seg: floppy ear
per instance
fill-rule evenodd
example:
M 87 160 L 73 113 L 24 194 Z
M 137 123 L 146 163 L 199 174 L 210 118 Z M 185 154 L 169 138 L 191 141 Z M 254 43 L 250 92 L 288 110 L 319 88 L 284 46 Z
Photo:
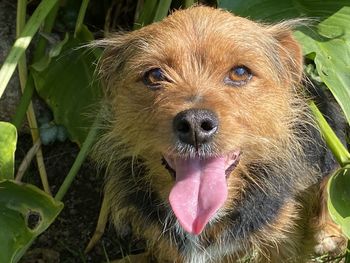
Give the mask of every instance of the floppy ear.
M 292 81 L 299 83 L 301 81 L 303 73 L 303 58 L 301 46 L 299 44 L 293 37 L 291 32 L 286 33 L 288 34 L 282 35 L 284 36 L 280 39 L 281 47 L 283 47 L 281 53 L 282 58 L 285 64 L 289 70 L 291 74 Z
M 116 80 L 120 79 L 120 75 L 124 69 L 126 63 L 132 56 L 135 52 L 137 46 L 138 38 L 135 31 L 128 33 L 119 33 L 112 35 L 108 38 L 96 41 L 93 45 L 104 48 L 103 53 L 98 63 L 98 72 L 101 79 L 103 83 L 105 95 L 106 94 L 114 93 L 112 92 L 116 88 L 114 84 Z
M 295 39 L 292 34 L 292 28 L 301 22 L 291 20 L 293 21 L 286 21 L 271 27 L 269 29 L 273 36 L 279 43 L 279 53 L 283 63 L 284 67 L 287 71 L 287 78 L 293 83 L 298 83 L 302 80 L 303 70 L 303 56 L 301 47 L 299 43 Z

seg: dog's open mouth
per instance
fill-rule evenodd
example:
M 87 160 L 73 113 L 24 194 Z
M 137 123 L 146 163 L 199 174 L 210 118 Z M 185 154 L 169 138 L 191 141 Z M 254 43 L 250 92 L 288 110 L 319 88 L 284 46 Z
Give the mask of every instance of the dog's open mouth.
M 175 184 L 172 189 L 169 196 L 170 204 L 177 218 L 184 229 L 188 232 L 196 235 L 200 234 L 208 222 L 226 200 L 228 191 L 226 179 L 235 168 L 239 162 L 240 152 L 236 151 L 225 156 L 205 158 L 185 158 L 164 156 L 165 161 L 164 164 L 171 174 L 175 175 Z

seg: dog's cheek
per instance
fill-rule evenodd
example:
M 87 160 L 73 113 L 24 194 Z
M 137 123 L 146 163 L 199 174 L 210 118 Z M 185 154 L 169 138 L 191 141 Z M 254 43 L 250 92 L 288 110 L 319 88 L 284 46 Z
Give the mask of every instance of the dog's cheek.
M 163 145 L 168 144 L 168 140 L 164 139 L 169 135 L 170 127 L 170 123 L 164 120 L 168 118 L 166 115 L 155 103 L 157 96 L 157 91 L 148 90 L 142 83 L 135 83 L 124 84 L 124 86 L 119 88 L 114 99 L 113 104 L 116 123 L 116 131 L 121 139 L 127 144 L 138 148 L 137 152 L 152 151 L 159 152 Z
M 261 138 L 276 139 L 282 138 L 288 136 L 288 121 L 291 117 L 291 113 L 288 90 L 278 86 L 274 81 L 261 79 L 241 88 L 228 90 L 228 99 L 218 106 L 221 124 L 221 137 L 218 141 L 223 141 L 231 145 L 236 145 L 244 147 L 248 145 L 256 145 L 261 142 Z

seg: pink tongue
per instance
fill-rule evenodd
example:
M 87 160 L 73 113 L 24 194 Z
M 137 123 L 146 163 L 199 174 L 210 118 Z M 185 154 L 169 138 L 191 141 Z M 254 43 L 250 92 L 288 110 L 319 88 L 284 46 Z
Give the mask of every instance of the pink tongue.
M 197 235 L 201 233 L 205 226 L 218 209 L 223 205 L 227 197 L 227 188 L 225 172 L 225 158 L 222 157 L 218 158 L 213 158 L 202 160 L 198 158 L 186 159 L 175 159 L 176 181 L 170 193 L 169 200 L 173 210 L 181 225 L 188 232 Z

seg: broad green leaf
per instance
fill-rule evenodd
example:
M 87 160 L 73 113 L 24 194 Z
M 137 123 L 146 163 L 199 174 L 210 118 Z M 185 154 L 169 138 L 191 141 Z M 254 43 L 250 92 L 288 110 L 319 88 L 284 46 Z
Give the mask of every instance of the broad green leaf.
M 350 6 L 344 7 L 320 23 L 315 27 L 320 36 L 317 40 L 311 31 L 297 31 L 295 35 L 302 44 L 303 48 L 305 54 L 315 53 L 316 55 L 314 60 L 319 74 L 322 80 L 327 86 L 329 88 L 345 114 L 348 122 L 350 123 L 350 28 L 349 24 L 350 18 Z
M 328 183 L 328 194 L 329 192 L 328 201 L 328 208 L 331 216 L 334 221 L 339 224 L 344 234 L 350 239 L 350 205 L 349 207 L 350 201 L 350 167 L 344 167 L 336 172 L 330 179 Z
M 344 112 L 349 123 L 350 121 L 350 28 L 349 24 L 350 18 L 350 0 L 311 0 L 307 1 L 303 0 L 288 0 L 284 1 L 270 0 L 239 0 L 235 1 L 227 0 L 219 0 L 219 6 L 230 10 L 236 14 L 258 20 L 273 22 L 300 17 L 316 19 L 315 26 L 301 28 L 294 34 L 302 45 L 305 55 L 313 54 L 318 72 L 322 80 L 331 91 Z
M 32 70 L 36 88 L 39 94 L 48 104 L 53 111 L 55 122 L 66 127 L 70 135 L 70 139 L 80 144 L 84 141 L 95 115 L 99 111 L 96 108 L 101 93 L 97 83 L 95 72 L 96 57 L 92 51 L 81 47 L 85 44 L 92 40 L 93 36 L 88 30 L 86 26 L 83 26 L 75 38 L 71 36 L 63 47 L 60 55 L 51 59 L 49 66 L 41 71 Z
M 0 180 L 3 179 L 13 179 L 14 175 L 14 157 L 16 148 L 17 138 L 17 132 L 16 128 L 12 124 L 4 122 L 0 122 Z
M 61 54 L 62 49 L 67 42 L 69 38 L 68 32 L 67 34 L 66 32 L 65 38 L 61 41 L 57 43 L 51 48 L 49 52 L 38 61 L 31 65 L 31 68 L 35 69 L 35 70 L 40 72 L 46 69 L 49 65 L 52 59 L 52 58 L 56 57 Z
M 36 237 L 48 228 L 48 226 L 52 223 L 63 207 L 62 203 L 54 200 L 54 199 L 33 185 L 19 184 L 13 181 L 5 180 L 0 182 L 0 245 L 1 249 L 0 258 L 0 262 L 13 263 L 18 262 L 21 257 Z

